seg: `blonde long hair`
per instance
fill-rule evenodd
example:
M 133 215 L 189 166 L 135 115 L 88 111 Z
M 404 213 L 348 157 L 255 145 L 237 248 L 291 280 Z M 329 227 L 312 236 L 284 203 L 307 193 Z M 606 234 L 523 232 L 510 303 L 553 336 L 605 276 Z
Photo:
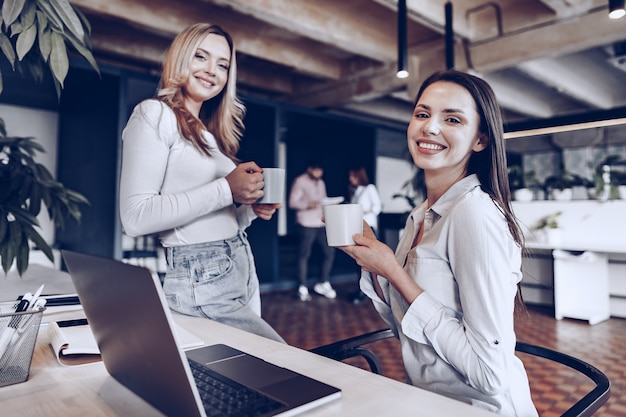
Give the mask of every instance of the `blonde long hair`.
M 232 160 L 237 161 L 236 155 L 239 149 L 240 140 L 244 129 L 243 119 L 246 110 L 244 105 L 238 98 L 236 94 L 236 55 L 233 41 L 229 34 L 217 25 L 205 23 L 197 23 L 186 28 L 174 39 L 167 52 L 163 65 L 161 77 L 157 94 L 157 98 L 165 103 L 174 111 L 181 135 L 207 156 L 211 156 L 211 148 L 203 137 L 203 131 L 207 130 L 214 135 L 220 151 Z M 230 63 L 227 82 L 222 92 L 212 99 L 203 103 L 199 116 L 199 120 L 184 107 L 184 87 L 190 73 L 190 64 L 200 44 L 208 34 L 216 34 L 225 38 L 230 48 Z

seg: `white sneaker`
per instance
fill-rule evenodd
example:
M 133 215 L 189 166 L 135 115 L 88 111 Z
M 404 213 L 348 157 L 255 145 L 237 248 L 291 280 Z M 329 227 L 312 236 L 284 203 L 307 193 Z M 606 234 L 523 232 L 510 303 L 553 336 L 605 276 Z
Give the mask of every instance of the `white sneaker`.
M 336 293 L 334 289 L 332 287 L 329 282 L 322 282 L 324 283 L 319 283 L 314 286 L 314 291 L 319 294 L 324 296 L 327 298 L 331 299 L 335 299 L 336 297 Z
M 306 302 L 311 300 L 311 296 L 310 295 L 307 287 L 303 285 L 301 285 L 300 287 L 299 285 L 298 294 L 299 298 L 302 302 Z

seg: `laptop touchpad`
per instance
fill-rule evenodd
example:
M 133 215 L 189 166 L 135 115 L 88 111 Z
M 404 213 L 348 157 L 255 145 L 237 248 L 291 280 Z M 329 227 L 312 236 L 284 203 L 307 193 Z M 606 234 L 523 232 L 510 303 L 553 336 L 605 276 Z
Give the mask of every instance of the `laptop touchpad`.
M 294 373 L 288 370 L 266 362 L 258 358 L 250 356 L 241 356 L 214 363 L 206 364 L 206 366 L 236 381 L 253 388 L 259 388 L 294 377 Z

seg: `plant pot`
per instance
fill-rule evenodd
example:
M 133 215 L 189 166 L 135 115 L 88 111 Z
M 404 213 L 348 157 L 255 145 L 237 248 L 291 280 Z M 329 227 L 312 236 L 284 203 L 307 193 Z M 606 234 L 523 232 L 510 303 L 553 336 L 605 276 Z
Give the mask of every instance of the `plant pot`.
M 562 229 L 558 228 L 547 228 L 544 230 L 545 242 L 546 243 L 553 246 L 558 246 L 561 244 L 562 238 Z
M 575 200 L 585 200 L 589 199 L 587 187 L 580 185 L 572 187 L 572 199 Z
M 588 199 L 593 200 L 594 200 L 598 197 L 596 188 L 594 187 L 588 187 L 587 189 L 587 193 Z
M 515 190 L 513 194 L 514 200 L 520 202 L 528 202 L 533 200 L 533 191 L 527 188 L 523 188 L 521 189 Z
M 561 190 L 559 189 L 552 189 L 551 192 L 551 196 L 553 200 L 562 201 L 567 201 L 572 200 L 573 195 L 573 191 L 572 188 L 566 188 Z

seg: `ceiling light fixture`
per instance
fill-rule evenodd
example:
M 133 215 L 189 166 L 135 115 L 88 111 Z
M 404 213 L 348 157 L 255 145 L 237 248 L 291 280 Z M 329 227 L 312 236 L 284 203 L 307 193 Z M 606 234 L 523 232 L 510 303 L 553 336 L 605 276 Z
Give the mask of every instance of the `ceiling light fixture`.
M 625 2 L 625 0 L 609 0 L 609 18 L 614 19 L 618 19 L 626 15 Z
M 398 0 L 398 20 L 397 24 L 398 34 L 398 70 L 396 74 L 396 78 L 407 78 L 409 75 L 408 69 L 407 46 L 407 15 L 406 0 Z
M 448 69 L 454 69 L 454 42 L 453 19 L 453 7 L 451 2 L 446 2 L 444 7 L 445 15 L 445 35 L 446 67 Z
M 591 121 L 565 125 L 541 127 L 518 131 L 504 132 L 504 139 L 512 139 L 533 136 L 552 134 L 592 128 L 605 127 L 620 125 L 626 124 L 626 118 L 618 118 L 602 120 Z

